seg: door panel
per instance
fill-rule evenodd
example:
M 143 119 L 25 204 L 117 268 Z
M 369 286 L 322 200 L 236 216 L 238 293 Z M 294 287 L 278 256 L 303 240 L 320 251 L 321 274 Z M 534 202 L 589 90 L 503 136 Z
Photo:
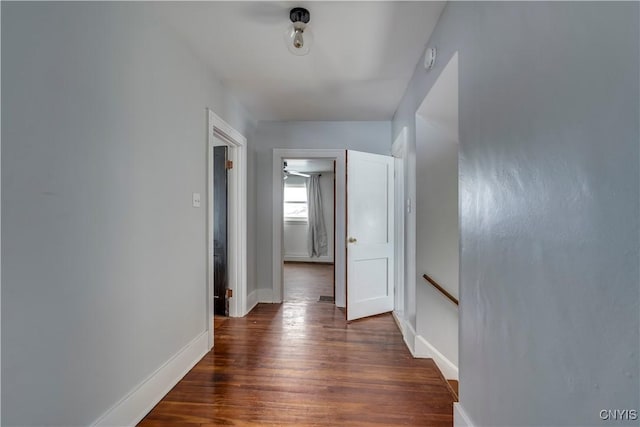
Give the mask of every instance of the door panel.
M 377 259 L 367 259 L 354 261 L 354 275 L 367 284 L 367 288 L 358 287 L 354 287 L 352 296 L 355 301 L 364 301 L 368 299 L 375 299 L 387 296 L 387 275 L 388 263 L 386 258 L 379 258 Z
M 228 316 L 228 302 L 226 296 L 226 290 L 228 286 L 227 257 L 228 234 L 227 225 L 227 171 L 226 167 L 227 155 L 227 146 L 216 146 L 214 149 L 214 180 L 213 184 L 214 194 L 213 193 L 214 201 L 214 314 Z
M 394 182 L 393 178 L 394 162 L 392 157 L 347 150 L 347 321 L 392 311 L 394 300 L 393 285 L 394 263 Z

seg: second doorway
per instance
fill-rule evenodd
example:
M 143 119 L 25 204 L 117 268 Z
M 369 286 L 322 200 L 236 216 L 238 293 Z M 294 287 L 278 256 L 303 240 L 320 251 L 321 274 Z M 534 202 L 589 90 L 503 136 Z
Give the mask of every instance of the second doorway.
M 335 171 L 335 161 L 330 159 L 284 159 L 282 167 L 283 195 L 283 301 L 327 302 L 333 303 L 335 299 Z

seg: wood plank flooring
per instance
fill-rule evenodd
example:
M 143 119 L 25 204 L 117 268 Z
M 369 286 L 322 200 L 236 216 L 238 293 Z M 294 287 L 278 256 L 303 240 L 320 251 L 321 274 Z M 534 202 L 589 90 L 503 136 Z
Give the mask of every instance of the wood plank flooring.
M 333 295 L 333 269 L 332 265 L 288 263 L 284 266 L 285 303 L 281 305 L 260 305 L 244 319 L 215 317 L 215 347 L 156 407 L 139 425 L 144 426 L 159 426 L 272 425 L 318 426 L 381 425 L 451 426 L 453 396 L 431 360 L 416 360 L 410 356 L 390 315 L 384 315 L 347 324 L 344 319 L 344 312 L 330 303 L 318 302 L 320 295 Z
M 283 269 L 284 293 L 284 301 L 306 301 L 317 302 L 321 296 L 334 296 L 333 283 L 333 272 L 334 266 L 329 264 L 286 262 Z
M 280 304 L 259 304 L 246 318 L 226 318 L 215 320 L 215 346 L 163 399 L 139 425 L 146 427 L 181 426 L 185 427 L 289 425 L 302 426 L 452 426 L 452 393 L 431 359 L 412 359 L 391 316 L 387 314 L 346 324 L 343 311 L 331 304 L 323 302 L 299 301 Z

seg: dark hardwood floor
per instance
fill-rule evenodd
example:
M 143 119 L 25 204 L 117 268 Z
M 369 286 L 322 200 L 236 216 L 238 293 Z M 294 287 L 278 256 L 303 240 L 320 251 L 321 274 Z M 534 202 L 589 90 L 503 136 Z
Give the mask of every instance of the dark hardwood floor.
M 207 427 L 228 425 L 243 426 L 281 425 L 300 426 L 452 426 L 452 405 L 454 398 L 449 387 L 442 378 L 433 361 L 429 359 L 412 359 L 390 314 L 382 315 L 346 324 L 343 311 L 330 304 L 316 299 L 287 302 L 280 304 L 259 304 L 246 318 L 217 318 L 215 322 L 215 346 L 163 399 L 139 425 L 148 427 L 155 426 Z
M 330 264 L 286 262 L 283 267 L 284 295 L 284 301 L 308 301 L 317 302 L 321 296 L 334 296 L 333 283 L 334 266 Z

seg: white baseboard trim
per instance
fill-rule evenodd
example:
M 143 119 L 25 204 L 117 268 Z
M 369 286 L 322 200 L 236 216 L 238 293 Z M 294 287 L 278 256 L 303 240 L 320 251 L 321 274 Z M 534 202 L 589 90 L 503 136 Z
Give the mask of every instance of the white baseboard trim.
M 258 294 L 258 290 L 256 289 L 251 292 L 247 297 L 247 312 L 243 315 L 246 315 L 252 311 L 258 303 L 259 301 Z
M 394 311 L 393 310 L 392 315 L 404 339 L 405 333 L 405 327 L 403 319 L 400 317 L 396 311 Z
M 417 357 L 415 353 L 415 341 L 416 333 L 413 327 L 409 322 L 403 321 L 404 325 L 403 334 L 404 341 L 413 357 Z
M 450 380 L 448 379 L 458 380 L 458 367 L 441 353 L 421 335 L 416 335 L 415 340 L 415 352 L 414 356 L 420 358 L 432 358 L 442 373 L 446 380 Z
M 310 262 L 333 263 L 334 261 L 333 257 L 327 256 L 323 256 L 311 258 L 306 255 L 285 255 L 283 259 L 284 261 L 303 262 Z
M 458 367 L 443 355 L 423 337 L 417 334 L 415 330 L 411 324 L 398 316 L 394 310 L 393 317 L 401 332 L 406 345 L 413 357 L 418 358 L 432 358 L 442 373 L 445 379 L 453 379 L 458 380 Z
M 95 421 L 91 426 L 134 426 L 143 419 L 146 415 L 195 364 L 207 353 L 208 339 L 207 331 L 204 331 L 174 355 L 154 372 L 139 384 Z
M 272 303 L 274 302 L 273 297 L 273 291 L 274 290 L 270 289 L 261 288 L 256 290 L 257 291 L 257 295 L 258 303 Z
M 454 418 L 454 427 L 474 427 L 474 425 L 467 413 L 464 410 L 462 406 L 459 402 L 454 402 L 453 406 Z

